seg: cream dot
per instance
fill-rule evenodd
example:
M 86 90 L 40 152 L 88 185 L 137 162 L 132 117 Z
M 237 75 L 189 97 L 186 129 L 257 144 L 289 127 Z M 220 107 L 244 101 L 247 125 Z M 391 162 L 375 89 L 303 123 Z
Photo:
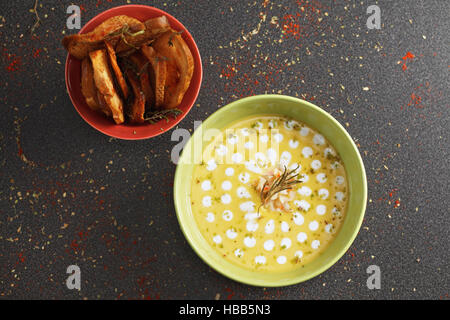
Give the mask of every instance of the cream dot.
M 246 149 L 253 149 L 254 147 L 254 143 L 251 141 L 249 141 L 245 143 L 244 146 Z
M 223 220 L 227 221 L 231 221 L 233 218 L 233 213 L 229 210 L 225 210 L 222 215 Z
M 302 127 L 300 130 L 300 135 L 304 136 L 304 137 L 308 135 L 310 131 L 310 129 L 306 127 Z
M 223 243 L 222 242 L 222 237 L 220 235 L 216 235 L 213 239 L 214 243 L 219 244 Z
M 297 236 L 297 241 L 301 243 L 304 243 L 307 239 L 307 234 L 303 232 L 300 232 Z
M 232 156 L 232 160 L 233 162 L 238 164 L 242 162 L 243 161 L 243 157 L 242 154 L 238 153 L 234 153 Z
M 312 221 L 309 225 L 309 229 L 312 231 L 316 231 L 319 227 L 319 223 L 316 221 Z
M 293 140 L 292 138 L 289 142 L 289 144 L 290 148 L 294 149 L 298 148 L 299 145 L 299 141 L 297 140 Z
M 312 156 L 313 155 L 313 151 L 312 148 L 308 147 L 304 147 L 302 151 L 303 156 L 306 158 L 308 158 Z
M 207 164 L 207 170 L 209 171 L 213 171 L 217 168 L 217 164 L 215 160 L 213 159 L 212 159 L 208 161 Z
M 264 153 L 258 152 L 255 155 L 255 159 L 258 164 L 261 164 L 265 162 L 266 160 L 266 155 L 265 157 Z
M 255 122 L 252 126 L 252 128 L 259 131 L 260 130 L 263 128 L 263 124 L 259 121 Z
M 284 220 L 281 224 L 281 228 L 282 232 L 288 232 L 290 231 L 290 227 L 288 223 L 285 221 Z
M 225 156 L 227 154 L 228 150 L 228 149 L 225 145 L 221 144 L 223 145 L 219 145 L 216 149 L 216 151 L 217 155 L 221 156 Z
M 316 170 L 320 169 L 322 165 L 320 161 L 318 160 L 313 160 L 311 164 L 311 168 L 315 170 Z
M 277 259 L 277 263 L 281 265 L 285 264 L 287 262 L 287 258 L 284 256 L 279 256 Z
M 274 129 L 277 125 L 277 122 L 276 121 L 272 119 L 272 120 L 269 121 L 268 126 L 270 129 Z
M 293 216 L 294 223 L 299 226 L 303 225 L 304 223 L 304 219 L 303 215 L 298 212 L 295 212 Z
M 320 241 L 319 240 L 315 240 L 311 243 L 311 247 L 314 249 L 318 249 L 320 245 Z
M 237 190 L 237 196 L 242 199 L 243 198 L 251 198 L 251 195 L 250 194 L 245 187 L 239 187 Z
M 286 250 L 290 248 L 292 243 L 291 239 L 287 238 L 283 238 L 280 245 L 281 245 L 281 248 Z
M 319 215 L 324 215 L 326 212 L 326 206 L 324 205 L 318 205 L 316 208 L 316 213 Z
M 337 208 L 335 206 L 332 210 L 333 215 L 338 216 L 342 215 L 341 214 L 340 210 Z
M 297 121 L 293 120 L 287 120 L 289 121 L 285 121 L 284 125 L 287 130 L 291 130 L 297 125 L 299 125 Z
M 316 180 L 320 183 L 325 183 L 327 181 L 327 177 L 326 174 L 322 173 L 320 173 L 316 176 Z
M 341 185 L 345 182 L 345 178 L 341 176 L 337 176 L 336 179 L 336 184 Z
M 228 136 L 227 143 L 232 144 L 230 145 L 235 145 L 238 141 L 238 137 L 235 135 L 232 134 Z
M 294 255 L 296 258 L 301 259 L 303 257 L 303 253 L 300 249 L 299 251 L 296 251 Z
M 272 240 L 269 240 L 265 241 L 264 245 L 264 249 L 267 251 L 271 251 L 273 250 L 275 246 L 275 242 Z
M 324 151 L 324 155 L 327 159 L 328 156 L 333 156 L 335 155 L 335 151 L 334 150 L 330 148 L 326 148 Z
M 224 204 L 230 204 L 232 200 L 231 196 L 228 194 L 224 194 L 221 198 L 221 202 Z
M 300 195 L 308 197 L 312 194 L 312 190 L 310 188 L 306 186 L 302 186 L 302 187 L 297 190 L 297 191 Z
M 259 226 L 257 222 L 254 220 L 252 220 L 248 222 L 246 227 L 249 232 L 256 232 Z
M 242 203 L 240 206 L 241 211 L 246 212 L 255 212 L 255 208 L 256 204 L 251 201 L 249 201 Z
M 246 161 L 245 163 L 246 169 L 250 171 L 255 173 L 260 174 L 262 173 L 262 169 L 259 167 L 254 159 L 249 160 L 251 161 Z
M 289 164 L 292 158 L 292 156 L 290 152 L 286 151 L 284 152 L 283 152 L 280 158 L 280 164 L 287 167 Z
M 212 198 L 210 196 L 206 196 L 202 199 L 202 203 L 204 207 L 210 207 L 212 204 Z
M 261 141 L 259 142 L 266 143 L 269 141 L 269 138 L 267 134 L 263 134 L 265 135 L 261 135 L 259 139 Z
M 246 137 L 250 135 L 250 133 L 249 128 L 242 128 L 240 131 L 242 135 Z
M 250 248 L 254 247 L 256 244 L 256 239 L 253 237 L 245 237 L 244 240 L 245 247 L 246 246 Z
M 255 262 L 256 264 L 260 264 L 261 265 L 266 264 L 266 257 L 262 256 L 256 256 L 255 258 Z
M 284 137 L 281 133 L 278 133 L 273 136 L 274 140 L 278 143 L 281 143 L 283 141 Z
M 337 162 L 335 162 L 331 164 L 331 168 L 335 170 L 340 166 L 339 162 L 335 161 Z
M 313 142 L 317 145 L 321 145 L 325 144 L 325 139 L 322 135 L 318 134 L 316 134 L 313 139 Z
M 234 252 L 235 256 L 239 258 L 241 258 L 244 254 L 243 250 L 241 249 L 236 249 Z
M 247 220 L 255 220 L 260 218 L 261 217 L 260 213 L 256 212 L 254 213 L 249 213 L 245 214 L 244 219 Z
M 234 169 L 232 168 L 227 168 L 225 172 L 226 175 L 230 177 L 234 175 Z
M 265 227 L 265 233 L 268 234 L 272 234 L 274 232 L 275 228 L 275 224 L 274 219 L 273 221 L 272 219 L 268 221 Z
M 228 238 L 232 240 L 236 238 L 238 235 L 235 229 L 230 229 L 226 231 L 226 234 Z
M 311 204 L 305 200 L 297 200 L 293 202 L 295 203 L 294 204 L 300 209 L 304 211 L 309 211 L 311 207 Z
M 324 200 L 326 200 L 329 196 L 329 191 L 327 189 L 323 188 L 319 190 L 318 193 L 319 197 Z
M 211 190 L 212 187 L 211 182 L 212 181 L 206 180 L 202 183 L 202 185 L 201 186 L 204 191 L 208 191 Z
M 335 198 L 339 201 L 343 201 L 344 197 L 344 194 L 341 192 L 337 192 L 335 196 Z
M 274 165 L 276 164 L 278 159 L 277 155 L 277 151 L 272 148 L 271 148 L 267 150 L 266 153 L 268 160 Z
M 309 176 L 306 174 L 301 174 L 301 179 L 303 183 L 305 183 L 309 181 Z
M 297 163 L 292 163 L 289 168 L 291 170 L 296 170 L 295 174 L 296 173 L 298 174 L 301 170 L 301 165 L 300 165 Z
M 325 230 L 327 233 L 331 233 L 332 229 L 333 229 L 333 225 L 331 224 L 329 224 L 325 226 Z
M 222 184 L 222 189 L 226 191 L 231 190 L 232 186 L 232 183 L 229 181 L 224 181 Z
M 246 172 L 245 173 L 241 173 L 239 176 L 239 180 L 240 182 L 245 184 L 249 182 L 250 180 L 250 174 Z
M 215 216 L 214 214 L 210 212 L 210 213 L 207 214 L 206 219 L 209 223 L 211 223 L 215 221 Z

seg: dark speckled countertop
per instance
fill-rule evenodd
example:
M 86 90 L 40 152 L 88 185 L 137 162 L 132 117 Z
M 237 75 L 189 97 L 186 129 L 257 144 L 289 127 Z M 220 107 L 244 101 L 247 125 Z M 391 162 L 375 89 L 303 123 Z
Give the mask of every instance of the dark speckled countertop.
M 175 167 L 169 159 L 173 145 L 170 132 L 149 141 L 129 142 L 116 140 L 100 134 L 83 121 L 73 107 L 66 92 L 64 78 L 65 51 L 60 45 L 61 37 L 72 32 L 66 29 L 66 10 L 72 1 L 40 0 L 36 9 L 42 22 L 31 37 L 30 30 L 35 21 L 34 0 L 1 2 L 0 9 L 0 100 L 2 113 L 0 119 L 0 298 L 95 299 L 449 299 L 449 172 L 450 2 L 439 0 L 417 1 L 333 1 L 329 0 L 251 1 L 96 1 L 75 1 L 82 9 L 82 24 L 106 9 L 126 3 L 148 4 L 163 9 L 176 17 L 191 31 L 201 51 L 205 75 L 202 89 L 195 107 L 178 127 L 193 130 L 194 121 L 205 119 L 219 108 L 241 97 L 265 93 L 278 93 L 300 97 L 321 106 L 346 127 L 360 149 L 368 173 L 369 200 L 365 218 L 359 234 L 349 251 L 328 271 L 305 283 L 285 288 L 253 288 L 224 278 L 201 261 L 186 242 L 177 222 L 172 196 Z M 68 265 L 78 265 L 82 271 L 82 291 L 71 291 L 65 287 Z M 381 290 L 368 290 L 366 268 L 378 264 L 382 274 Z M 381 8 L 381 30 L 366 28 L 367 7 L 374 4 Z

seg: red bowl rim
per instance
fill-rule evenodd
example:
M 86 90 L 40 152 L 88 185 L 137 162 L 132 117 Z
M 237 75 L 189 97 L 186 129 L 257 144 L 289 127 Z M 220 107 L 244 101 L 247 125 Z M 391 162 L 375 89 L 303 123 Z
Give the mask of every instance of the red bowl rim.
M 156 132 L 139 136 L 120 136 L 112 133 L 105 129 L 99 128 L 94 121 L 87 118 L 81 111 L 75 102 L 68 84 L 69 82 L 69 63 L 71 59 L 77 59 L 69 54 L 67 54 L 65 66 L 65 75 L 66 89 L 73 106 L 86 123 L 87 123 L 96 130 L 106 135 L 117 139 L 133 141 L 150 139 L 161 135 L 171 130 L 177 125 L 186 117 L 193 107 L 198 97 L 201 87 L 203 79 L 203 68 L 202 59 L 197 45 L 194 38 L 186 27 L 176 18 L 163 10 L 151 6 L 143 5 L 124 5 L 111 8 L 102 12 L 91 19 L 81 28 L 78 34 L 82 34 L 98 20 L 100 21 L 94 28 L 98 25 L 103 22 L 102 17 L 108 14 L 112 11 L 119 11 L 124 8 L 149 9 L 160 15 L 165 15 L 171 20 L 175 20 L 184 29 L 183 36 L 192 39 L 193 48 L 190 48 L 194 57 L 194 61 L 198 60 L 199 69 L 194 72 L 198 73 L 199 79 L 198 83 L 195 83 L 194 93 L 192 101 L 186 110 L 179 116 L 176 119 L 172 118 L 169 121 L 169 125 L 163 130 L 156 130 Z M 149 124 L 145 126 L 157 126 L 153 124 Z

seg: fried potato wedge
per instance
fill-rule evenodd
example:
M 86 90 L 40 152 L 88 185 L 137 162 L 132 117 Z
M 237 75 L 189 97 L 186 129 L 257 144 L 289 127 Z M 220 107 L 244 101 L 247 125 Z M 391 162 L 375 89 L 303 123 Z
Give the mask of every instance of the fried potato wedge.
M 142 46 L 151 43 L 156 38 L 160 35 L 170 30 L 170 25 L 168 20 L 166 16 L 163 16 L 151 19 L 144 22 L 145 27 L 145 31 L 140 33 L 133 36 L 125 37 L 125 42 L 122 38 L 118 43 L 116 50 L 119 53 L 126 52 L 134 49 L 138 50 L 137 49 Z
M 125 79 L 121 70 L 118 64 L 116 54 L 112 45 L 109 41 L 105 41 L 105 44 L 109 58 L 109 61 L 115 75 L 118 84 L 121 90 L 122 94 L 126 101 L 129 95 L 129 89 Z
M 124 15 L 120 15 L 108 19 L 98 26 L 91 32 L 84 34 L 78 34 L 67 36 L 62 41 L 63 45 L 72 56 L 81 60 L 88 56 L 89 52 L 100 49 L 104 47 L 104 40 L 108 40 L 112 41 L 113 45 L 116 45 L 121 35 L 121 31 L 126 25 L 130 33 L 135 33 L 146 29 L 145 24 L 137 19 Z M 109 37 L 112 39 L 107 39 Z
M 101 111 L 101 108 L 99 104 L 97 95 L 97 91 L 94 80 L 94 73 L 93 68 L 91 62 L 89 58 L 84 58 L 81 64 L 81 89 L 82 93 L 85 98 L 87 104 L 92 110 L 97 111 Z
M 105 49 L 90 52 L 89 55 L 92 62 L 94 73 L 94 79 L 96 86 L 98 90 L 103 96 L 106 103 L 110 110 L 114 120 L 116 124 L 120 124 L 124 123 L 123 103 L 114 86 L 114 80 L 110 69 L 108 63 L 108 57 L 107 53 Z
M 180 74 L 177 67 L 175 62 L 173 61 L 167 61 L 167 77 L 165 86 L 164 101 L 164 105 L 167 106 L 172 102 L 170 100 L 176 93 L 177 95 L 178 85 L 180 81 Z
M 174 63 L 178 69 L 179 75 L 179 81 L 173 91 L 165 93 L 168 95 L 165 99 L 164 108 L 171 109 L 178 107 L 181 103 L 185 94 L 189 87 L 194 73 L 194 60 L 191 51 L 179 33 L 173 30 L 171 30 L 160 36 L 153 44 L 153 48 L 161 55 L 167 58 L 169 63 Z
M 112 113 L 105 100 L 104 96 L 98 91 L 97 92 L 97 100 L 98 100 L 101 111 L 108 117 L 112 117 Z
M 153 47 L 143 46 L 141 49 L 141 53 L 146 57 L 150 64 L 149 72 L 150 74 L 150 80 L 152 84 L 154 90 L 155 100 L 155 107 L 159 108 L 163 107 L 164 103 L 165 90 L 167 75 L 167 65 L 166 58 L 160 55 L 155 51 Z
M 147 109 L 151 109 L 153 107 L 155 98 L 153 89 L 150 80 L 149 71 L 149 67 L 150 63 L 139 51 L 129 56 L 129 59 L 134 66 L 135 66 L 135 70 L 139 77 L 141 89 L 144 94 L 146 102 Z
M 127 110 L 127 114 L 130 120 L 130 123 L 135 124 L 140 124 L 144 122 L 145 106 L 145 98 L 144 94 L 141 89 L 140 83 L 136 75 L 131 69 L 127 69 L 126 74 L 132 88 L 134 95 L 134 100 Z

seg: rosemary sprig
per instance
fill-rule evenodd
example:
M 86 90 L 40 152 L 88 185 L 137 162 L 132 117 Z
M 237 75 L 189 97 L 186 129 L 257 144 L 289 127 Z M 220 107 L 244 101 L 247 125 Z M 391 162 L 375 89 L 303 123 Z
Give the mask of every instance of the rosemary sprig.
M 31 29 L 31 34 L 33 35 L 35 31 L 40 24 L 41 23 L 41 19 L 40 18 L 37 10 L 38 8 L 38 4 L 39 0 L 35 0 L 34 9 L 33 7 L 32 12 L 34 12 L 36 19 L 35 23 L 34 24 Z
M 155 124 L 163 120 L 167 122 L 171 121 L 169 120 L 171 115 L 174 119 L 178 119 L 176 118 L 183 113 L 181 110 L 177 109 L 168 109 L 166 110 L 161 110 L 147 113 L 145 116 L 145 121 L 150 123 L 151 124 Z
M 267 180 L 264 184 L 260 193 L 261 205 L 258 210 L 258 213 L 261 207 L 266 205 L 269 200 L 274 196 L 282 191 L 291 189 L 298 184 L 303 183 L 303 181 L 298 179 L 298 172 L 299 166 L 292 170 L 288 170 L 286 165 L 282 174 L 274 180 L 270 185 Z
M 128 24 L 124 24 L 124 26 L 119 30 L 111 33 L 105 37 L 105 40 L 109 40 L 118 36 L 120 36 L 121 40 L 127 45 L 132 48 L 136 50 L 140 49 L 127 41 L 126 36 L 135 37 L 141 35 L 145 33 L 145 30 L 138 31 L 134 33 L 131 32 Z

